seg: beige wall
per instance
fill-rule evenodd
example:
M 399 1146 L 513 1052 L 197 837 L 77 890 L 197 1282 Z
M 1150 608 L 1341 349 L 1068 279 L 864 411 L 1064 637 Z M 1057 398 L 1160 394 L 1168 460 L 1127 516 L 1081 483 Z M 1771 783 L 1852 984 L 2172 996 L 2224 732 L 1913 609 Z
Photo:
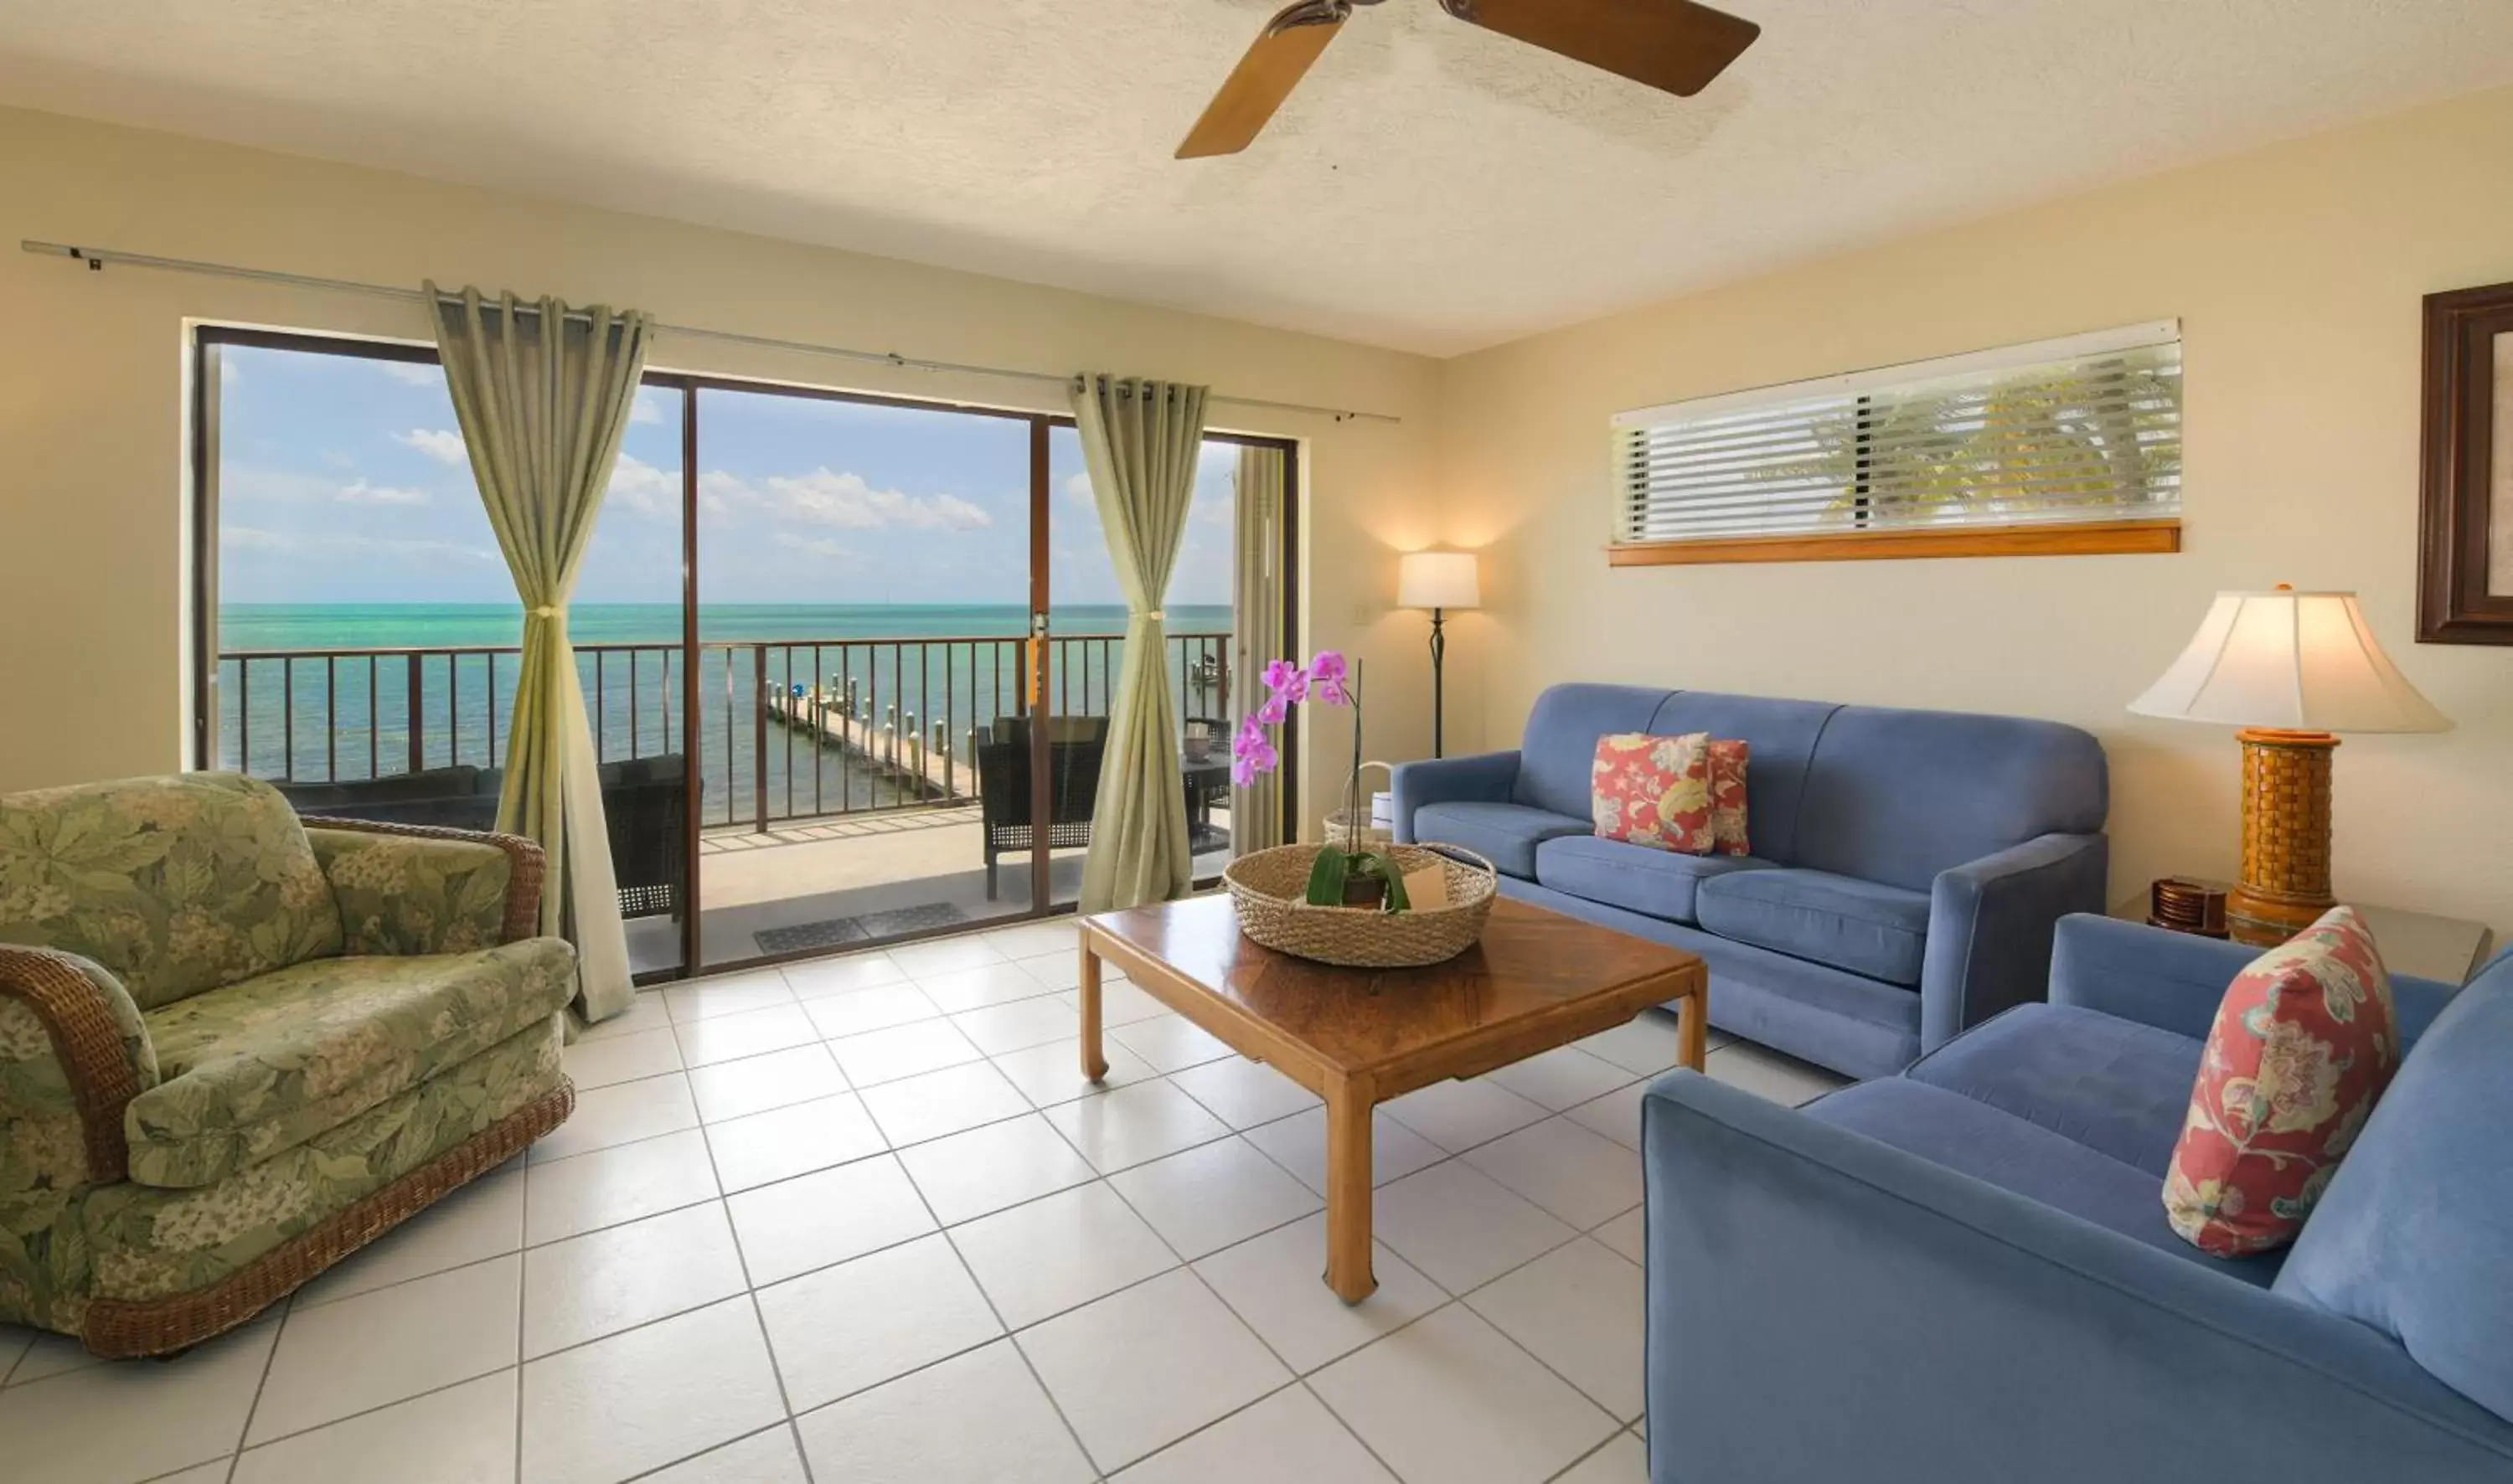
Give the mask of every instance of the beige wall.
M 1401 426 L 1217 406 L 1216 424 L 1303 440 L 1308 481 L 1305 527 L 1312 639 L 1420 671 L 1416 626 L 1389 614 L 1394 551 L 1429 538 L 1437 365 L 1425 359 L 998 280 L 39 114 L 0 110 L 0 791 L 180 766 L 189 705 L 181 664 L 186 557 L 183 395 L 185 322 L 203 320 L 425 339 L 428 327 L 416 304 L 135 269 L 97 272 L 16 251 L 20 238 L 75 243 L 397 285 L 436 280 L 640 307 L 668 322 L 953 361 L 1062 371 L 1087 368 L 1208 381 L 1226 394 L 1398 413 Z M 959 380 L 660 336 L 657 367 L 1061 410 L 1057 387 L 990 379 Z M 1382 707 L 1371 748 L 1410 754 L 1428 745 L 1420 716 Z M 1322 762 L 1347 753 L 1340 727 L 1325 726 L 1316 748 Z
M 2232 867 L 2234 747 L 2221 729 L 2131 720 L 2122 707 L 2174 653 L 2215 588 L 2272 583 L 2356 588 L 2394 657 L 2461 728 L 2444 737 L 2351 738 L 2339 756 L 2339 888 L 2350 895 L 2513 922 L 2513 650 L 2413 645 L 2418 295 L 2513 276 L 2513 91 L 2499 92 L 1573 328 L 1440 365 L 1423 359 L 964 274 L 35 114 L 0 110 L 0 790 L 178 765 L 185 721 L 182 337 L 192 318 L 422 338 L 414 305 L 136 270 L 89 273 L 13 251 L 18 238 L 79 242 L 394 284 L 434 278 L 638 305 L 668 321 L 1041 370 L 1093 366 L 1212 381 L 1228 393 L 1395 411 L 1401 426 L 1223 409 L 1232 426 L 1302 439 L 1309 471 L 1305 577 L 1312 644 L 1345 644 L 1374 661 L 1374 755 L 1425 751 L 1420 617 L 1389 611 L 1393 552 L 1439 539 L 1487 549 L 1488 609 L 1452 630 L 1451 751 L 1511 743 L 1534 693 L 1555 679 L 1593 678 L 2057 717 L 2096 730 L 2113 757 L 2117 883 Z M 2188 373 L 2186 550 L 2179 556 L 1606 569 L 1607 417 L 1659 401 L 2169 316 L 2184 321 Z M 678 369 L 1036 407 L 1043 391 L 667 340 L 656 360 Z M 1305 819 L 1321 812 L 1328 766 L 1311 766 Z M 1313 752 L 1338 763 L 1340 729 L 1325 727 Z
M 2227 729 L 2130 718 L 2123 708 L 2178 651 L 2215 589 L 2275 584 L 2353 589 L 2402 670 L 2460 726 L 2446 736 L 2349 737 L 2337 757 L 2336 874 L 2341 894 L 2475 918 L 2513 930 L 2513 649 L 2414 644 L 2420 295 L 2513 278 L 2513 91 L 2500 91 L 1541 335 L 1448 363 L 1442 383 L 1443 536 L 1488 550 L 1489 612 L 1459 624 L 1452 639 L 1452 746 L 1511 746 L 1533 696 L 1549 682 L 1581 677 L 1849 701 L 1996 711 L 2062 719 L 2096 732 L 2112 759 L 2115 888 L 2170 872 L 2232 872 L 2236 754 Z M 1607 569 L 1608 418 L 1618 409 L 2177 315 L 2185 327 L 2186 549 L 2177 555 Z

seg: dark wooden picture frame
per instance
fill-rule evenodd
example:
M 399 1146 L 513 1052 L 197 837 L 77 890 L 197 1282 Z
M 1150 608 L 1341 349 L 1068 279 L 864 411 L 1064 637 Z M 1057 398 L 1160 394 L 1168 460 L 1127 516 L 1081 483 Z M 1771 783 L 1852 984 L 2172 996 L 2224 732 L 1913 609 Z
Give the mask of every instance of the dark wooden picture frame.
M 2489 581 L 2494 481 L 2508 476 L 2493 467 L 2500 437 L 2495 368 L 2498 337 L 2513 336 L 2513 282 L 2425 296 L 2421 459 L 2422 469 L 2417 642 L 2513 645 L 2513 581 Z

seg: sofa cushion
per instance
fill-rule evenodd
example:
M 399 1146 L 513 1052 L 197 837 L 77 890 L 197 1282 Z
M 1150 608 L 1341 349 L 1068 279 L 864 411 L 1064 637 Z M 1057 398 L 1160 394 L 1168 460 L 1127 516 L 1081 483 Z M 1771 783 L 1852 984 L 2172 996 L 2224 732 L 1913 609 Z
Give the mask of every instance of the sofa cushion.
M 319 959 L 199 995 L 150 1013 L 145 1020 L 160 1062 L 162 1081 L 129 1103 L 126 1118 L 132 1179 L 160 1187 L 203 1186 L 293 1147 L 557 1014 L 575 994 L 574 954 L 565 941 L 541 937 L 472 954 Z
M 1806 776 L 1797 833 L 1783 858 L 1791 864 L 1920 890 L 1929 889 L 1936 874 L 2049 834 L 2100 833 L 2107 811 L 2107 768 L 2101 747 L 2090 733 L 2056 722 L 1992 716 L 1852 706 L 1839 708 L 1825 726 Z
M 308 821 L 307 836 L 331 884 L 341 917 L 345 954 L 393 956 L 466 953 L 497 945 L 502 940 L 514 861 L 502 847 L 483 840 L 328 828 L 319 819 Z
M 295 812 L 268 784 L 231 774 L 194 773 L 92 784 L 0 796 L 0 941 L 61 950 L 93 959 L 118 978 L 143 1011 L 167 1005 L 194 994 L 340 951 L 343 933 L 332 892 Z
M 2274 1281 L 2279 1268 L 2279 1255 L 2232 1260 L 2212 1259 L 2178 1240 L 2164 1218 L 2158 1177 L 2042 1126 L 2014 1116 L 1983 1102 L 1905 1077 L 1892 1077 L 1856 1084 L 1825 1096 L 1802 1110 L 1811 1117 L 1863 1134 L 1945 1167 L 2258 1286 Z
M 1902 986 L 1919 984 L 1931 901 L 1927 893 L 1812 870 L 1775 869 L 1727 874 L 1703 882 L 1697 891 L 1695 913 L 1700 925 L 1721 935 Z
M 1671 921 L 1695 922 L 1695 889 L 1701 879 L 1743 870 L 1771 869 L 1769 863 L 1736 856 L 1694 855 L 1589 836 L 1547 840 L 1536 848 L 1536 880 L 1558 891 Z
M 160 1300 L 199 1290 L 243 1269 L 549 1094 L 563 1083 L 563 1031 L 554 1017 L 454 1066 L 306 1142 L 208 1186 L 174 1189 L 125 1182 L 90 1189 L 78 1215 L 97 1296 L 137 1301 Z M 377 1336 L 376 1344 L 392 1345 L 394 1336 Z
M 1519 770 L 1512 787 L 1511 801 L 1550 812 L 1587 818 L 1590 810 L 1591 766 L 1598 738 L 1610 733 L 1646 731 L 1669 692 L 1663 689 L 1589 683 L 1567 683 L 1549 687 L 1537 697 L 1526 723 Z
M 1635 732 L 1610 734 L 1599 738 L 1592 758 L 1591 815 L 1596 836 L 1670 851 L 1704 855 L 1712 853 L 1716 838 L 1712 824 L 1707 734 L 1699 733 L 1668 736 Z
M 2513 1422 L 2513 1162 L 2504 1156 L 2505 1132 L 2513 1117 L 2513 955 L 2507 955 L 2461 992 L 2413 1049 L 2291 1250 L 2277 1290 L 2372 1326 L 2398 1340 L 2416 1362 L 2449 1386 L 2499 1416 Z
M 1921 1053 L 1922 997 L 1909 989 L 1726 938 L 1688 925 L 1562 892 L 1536 882 L 1503 877 L 1498 883 L 1501 895 L 1691 953 L 1702 958 L 1709 971 L 1711 1026 L 1854 1077 L 1895 1075 Z
M 1590 837 L 1593 827 L 1588 819 L 1519 804 L 1470 801 L 1452 801 L 1421 806 L 1416 812 L 1413 829 L 1418 843 L 1456 843 L 1486 856 L 1501 873 L 1532 880 L 1536 875 L 1536 851 L 1542 841 L 1568 836 Z
M 2219 1003 L 2164 1188 L 2169 1219 L 2185 1239 L 2219 1255 L 2263 1251 L 2292 1241 L 2380 1098 L 2398 1062 L 2398 1035 L 2386 975 L 2369 931 L 2353 909 L 2339 906 L 2294 939 L 2265 952 L 2233 980 Z
M 1907 1070 L 1910 1078 L 1972 1098 L 2138 1168 L 2160 1180 L 2165 1176 L 2187 1106 L 2203 1044 L 2198 1039 L 2082 1007 L 2033 1002 L 2009 1009 L 1927 1055 Z

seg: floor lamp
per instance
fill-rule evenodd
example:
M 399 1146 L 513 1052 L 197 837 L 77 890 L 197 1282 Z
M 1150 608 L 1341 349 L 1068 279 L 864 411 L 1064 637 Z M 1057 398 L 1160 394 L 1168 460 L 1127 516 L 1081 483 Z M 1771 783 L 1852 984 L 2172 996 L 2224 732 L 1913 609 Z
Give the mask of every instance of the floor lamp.
M 1445 611 L 1480 607 L 1477 558 L 1466 552 L 1428 551 L 1404 554 L 1400 562 L 1398 605 L 1406 608 L 1428 609 L 1431 615 L 1430 649 L 1432 664 L 1433 757 L 1444 756 L 1444 707 Z

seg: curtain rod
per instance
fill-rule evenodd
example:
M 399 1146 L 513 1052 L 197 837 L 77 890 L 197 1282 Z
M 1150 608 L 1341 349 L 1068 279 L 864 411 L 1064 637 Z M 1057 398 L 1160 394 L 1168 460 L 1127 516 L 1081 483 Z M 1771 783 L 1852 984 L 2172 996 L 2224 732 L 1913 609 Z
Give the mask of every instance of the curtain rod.
M 424 291 L 212 262 L 21 239 L 21 252 L 84 261 L 95 272 L 109 264 L 236 279 L 419 303 L 426 301 Z M 670 335 L 825 357 L 908 371 L 1070 385 L 1073 375 L 913 358 L 892 352 L 879 352 L 658 322 L 652 329 Z M 1402 423 L 1396 414 L 1216 394 L 1210 400 L 1239 406 L 1328 416 L 1338 422 L 1358 420 Z M 444 301 L 459 302 L 459 294 L 442 294 Z M 584 318 L 572 312 L 572 321 Z

